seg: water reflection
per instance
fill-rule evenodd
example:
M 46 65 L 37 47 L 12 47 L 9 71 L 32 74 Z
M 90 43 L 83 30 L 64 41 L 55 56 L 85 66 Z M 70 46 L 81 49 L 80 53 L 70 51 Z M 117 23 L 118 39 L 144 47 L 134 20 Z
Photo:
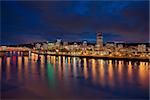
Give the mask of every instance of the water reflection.
M 29 62 L 27 61 L 29 60 L 26 56 L 24 59 L 24 76 L 27 81 L 29 78 L 29 67 L 28 69 L 29 65 L 28 67 Z M 31 71 L 32 69 L 32 73 L 34 73 L 34 69 L 35 67 L 30 66 L 32 67 Z
M 63 75 L 65 80 L 67 81 L 68 71 L 67 60 L 63 55 L 63 65 L 62 63 L 63 67 L 62 65 L 63 69 Z
M 122 81 L 123 79 L 122 80 L 123 74 L 123 61 L 119 61 L 118 70 L 118 76 L 119 80 L 118 78 L 119 84 L 119 85 L 123 85 Z
M 55 79 L 53 66 L 52 64 L 48 62 L 47 65 L 47 71 L 48 79 L 48 83 L 50 87 L 54 87 L 55 83 L 54 77 Z
M 22 57 L 18 57 L 18 80 L 21 81 L 22 79 Z
M 10 70 L 11 70 L 10 62 L 10 58 L 6 58 L 6 80 L 9 80 L 10 78 L 10 74 L 11 74 Z M 15 60 L 14 59 L 16 58 L 13 57 L 14 62 L 15 64 Z
M 54 91 L 59 91 L 60 88 L 65 89 L 69 88 L 70 89 L 70 94 L 73 93 L 78 88 L 82 87 L 83 83 L 81 82 L 86 82 L 91 84 L 86 88 L 91 88 L 94 86 L 98 86 L 99 90 L 97 90 L 103 92 L 105 88 L 105 90 L 108 94 L 112 94 L 117 92 L 119 96 L 126 95 L 133 97 L 138 95 L 136 94 L 141 94 L 142 97 L 148 97 L 149 77 L 149 72 L 148 65 L 149 67 L 149 62 L 133 62 L 129 61 L 129 62 L 124 61 L 95 59 L 83 58 L 72 57 L 58 56 L 49 56 L 43 55 L 31 54 L 31 57 L 25 56 L 18 56 L 4 57 L 0 58 L 0 73 L 4 76 L 0 76 L 0 80 L 6 81 L 12 79 L 14 79 L 15 73 L 18 78 L 16 83 L 22 81 L 26 82 L 35 83 L 35 82 L 41 86 L 48 87 L 51 89 L 57 89 Z M 135 93 L 131 93 L 131 91 L 136 91 Z M 76 89 L 74 89 L 74 86 L 76 86 Z M 5 76 L 6 73 L 6 78 Z M 83 91 L 86 92 L 88 91 Z M 94 87 L 93 90 L 94 91 Z
M 148 67 L 145 66 L 148 66 L 148 62 L 140 62 L 139 69 L 139 77 L 140 81 L 139 79 L 140 83 L 141 85 L 142 83 L 142 86 L 146 88 L 148 84 L 148 83 L 147 80 L 148 82 L 147 76 L 149 76 L 149 72 Z
M 108 69 L 108 78 L 109 84 L 112 88 L 114 84 L 114 78 L 113 74 L 114 74 L 112 61 L 113 60 L 109 60 Z
M 71 74 L 71 62 L 70 57 L 67 58 L 68 62 L 67 64 L 68 66 L 68 76 L 72 75 Z
M 87 64 L 87 60 L 88 59 L 84 58 L 84 65 L 83 63 L 84 67 L 84 76 L 86 80 L 88 77 L 88 73 Z
M 1 82 L 2 74 L 2 58 L 0 58 L 0 80 Z
M 102 60 L 98 60 L 99 72 L 99 82 L 101 85 L 102 86 L 106 85 L 105 84 L 105 80 L 104 77 L 105 79 L 104 74 L 104 61 Z
M 92 59 L 92 77 L 94 83 L 96 80 L 96 63 L 95 59 Z
M 75 56 L 73 59 L 73 74 L 75 78 L 77 75 L 77 64 L 76 66 L 77 62 Z

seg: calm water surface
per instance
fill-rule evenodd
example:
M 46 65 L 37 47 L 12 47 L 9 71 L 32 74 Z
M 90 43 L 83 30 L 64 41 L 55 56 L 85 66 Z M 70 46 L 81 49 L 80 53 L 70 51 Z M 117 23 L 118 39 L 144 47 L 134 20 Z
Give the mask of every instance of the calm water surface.
M 21 56 L 15 55 L 8 57 L 5 56 L 0 58 L 0 73 L 2 73 L 0 77 L 1 85 L 1 94 L 2 98 L 6 99 L 10 98 L 19 99 L 59 99 L 103 99 L 101 98 L 108 99 L 116 98 L 121 99 L 128 99 L 126 98 L 134 99 L 138 98 L 143 99 L 149 99 L 149 67 L 150 63 L 146 62 L 138 62 L 111 60 L 93 59 L 73 57 L 55 56 L 46 56 L 34 54 L 30 56 Z

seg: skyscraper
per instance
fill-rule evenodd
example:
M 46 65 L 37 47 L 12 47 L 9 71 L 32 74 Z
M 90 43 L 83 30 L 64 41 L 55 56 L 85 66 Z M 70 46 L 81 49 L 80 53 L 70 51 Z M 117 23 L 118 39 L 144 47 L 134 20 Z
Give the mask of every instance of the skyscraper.
M 96 46 L 100 49 L 104 48 L 103 47 L 103 39 L 102 32 L 98 32 L 97 34 L 96 41 Z

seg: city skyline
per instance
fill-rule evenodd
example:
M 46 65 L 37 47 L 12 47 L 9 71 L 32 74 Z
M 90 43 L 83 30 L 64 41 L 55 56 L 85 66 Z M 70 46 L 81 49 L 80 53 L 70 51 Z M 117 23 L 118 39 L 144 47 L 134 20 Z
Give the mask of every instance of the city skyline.
M 135 99 L 149 100 L 149 88 L 150 56 L 150 50 L 149 17 L 149 0 L 75 0 L 22 0 L 0 0 L 1 12 L 0 53 L 0 80 L 1 84 L 0 95 L 1 99 L 11 99 L 20 100 L 24 99 L 51 100 L 101 100 L 113 99 L 124 100 L 137 100 Z
M 2 28 L 1 33 L 1 45 L 10 44 L 14 44 L 38 42 L 49 41 L 55 41 L 58 37 L 65 41 L 81 41 L 86 40 L 90 42 L 96 41 L 96 32 L 103 32 L 104 42 L 111 41 L 136 42 L 149 42 L 149 30 L 148 28 L 149 24 L 149 20 L 148 16 L 149 12 L 149 1 L 106 1 L 98 1 L 90 2 L 92 1 L 80 2 L 73 2 L 65 1 L 61 2 L 47 1 L 42 2 L 40 1 L 20 1 L 22 2 L 16 1 L 1 1 L 2 14 L 1 19 Z

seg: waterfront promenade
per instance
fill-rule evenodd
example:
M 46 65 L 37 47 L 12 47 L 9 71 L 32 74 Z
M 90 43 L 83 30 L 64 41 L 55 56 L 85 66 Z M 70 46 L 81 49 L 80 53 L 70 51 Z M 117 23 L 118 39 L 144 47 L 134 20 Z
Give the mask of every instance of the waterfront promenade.
M 70 53 L 64 52 L 57 52 L 43 51 L 39 51 L 27 48 L 10 48 L 6 50 L 0 50 L 0 57 L 9 55 L 13 55 L 13 54 L 17 53 L 21 55 L 27 56 L 31 54 L 29 53 L 34 53 L 40 55 L 47 55 L 56 56 L 60 56 L 75 57 L 88 58 L 103 59 L 107 59 L 105 60 L 109 59 L 114 60 L 114 59 L 121 60 L 131 60 L 135 61 L 133 60 L 138 61 L 136 60 L 141 61 L 143 61 L 150 62 L 150 58 L 148 57 L 141 57 L 129 56 L 131 57 L 127 56 L 118 56 L 106 55 L 90 54 L 84 54 L 69 52 Z
M 89 58 L 103 59 L 107 60 L 108 59 L 115 60 L 113 59 L 122 60 L 131 60 L 135 61 L 133 60 L 138 61 L 142 61 L 149 62 L 150 60 L 150 58 L 138 57 L 124 57 L 120 56 L 122 57 L 116 56 L 118 57 L 112 56 L 105 56 L 107 55 L 103 56 L 90 54 L 85 54 L 87 55 L 83 54 L 73 54 L 63 53 L 59 52 L 59 53 L 54 52 L 56 53 L 52 52 L 54 53 L 48 52 L 43 52 L 33 51 L 31 52 L 39 55 L 45 55 L 60 56 L 74 57 Z

